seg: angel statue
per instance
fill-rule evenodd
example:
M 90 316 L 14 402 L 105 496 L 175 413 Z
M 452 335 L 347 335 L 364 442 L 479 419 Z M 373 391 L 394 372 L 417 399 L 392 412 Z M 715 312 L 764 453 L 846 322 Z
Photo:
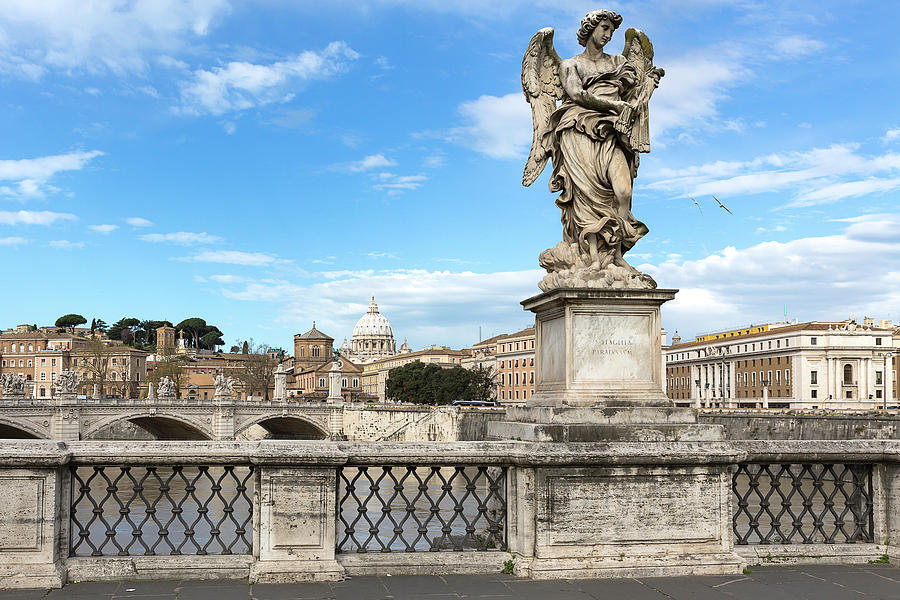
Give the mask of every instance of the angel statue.
M 530 186 L 542 172 L 549 158 L 553 162 L 550 192 L 561 192 L 555 202 L 562 211 L 563 241 L 540 254 L 539 262 L 548 272 L 539 285 L 543 291 L 565 287 L 628 288 L 654 289 L 656 284 L 651 277 L 632 268 L 622 257 L 649 229 L 632 214 L 632 186 L 639 164 L 639 153 L 649 153 L 648 102 L 665 71 L 653 65 L 653 47 L 645 33 L 632 27 L 626 31 L 623 54 L 606 54 L 604 48 L 623 19 L 611 10 L 594 10 L 583 18 L 576 38 L 585 51 L 567 60 L 561 60 L 553 47 L 553 28 L 543 28 L 531 40 L 523 60 L 522 75 L 523 90 L 532 110 L 534 132 L 531 151 L 524 172 L 523 185 Z

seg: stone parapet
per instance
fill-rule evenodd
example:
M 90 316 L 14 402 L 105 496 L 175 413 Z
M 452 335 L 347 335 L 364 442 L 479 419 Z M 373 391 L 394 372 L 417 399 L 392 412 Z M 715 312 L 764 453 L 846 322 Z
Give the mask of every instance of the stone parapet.
M 5 500 L 0 506 L 0 587 L 61 586 L 66 580 L 247 577 L 252 581 L 274 582 L 339 579 L 347 575 L 382 573 L 475 573 L 511 568 L 516 574 L 537 578 L 737 573 L 748 563 L 810 560 L 813 555 L 824 561 L 866 561 L 887 554 L 900 559 L 896 542 L 900 537 L 900 442 L 891 440 L 787 441 L 725 441 L 581 443 L 532 443 L 513 441 L 432 443 L 292 442 L 75 442 L 13 441 L 0 446 L 0 474 Z M 835 473 L 857 464 L 864 467 L 856 510 L 864 516 L 865 541 L 848 532 L 854 543 L 810 544 L 798 540 L 736 546 L 736 501 L 733 478 L 749 465 L 764 465 L 835 465 Z M 131 540 L 133 527 L 141 528 L 140 506 L 151 506 L 151 474 L 164 480 L 182 471 L 194 494 L 248 507 L 246 544 L 233 553 L 198 555 L 188 547 L 183 556 L 171 556 L 164 543 L 150 556 L 140 544 L 125 548 L 71 549 L 91 526 L 98 541 L 111 534 L 106 525 L 71 520 L 75 510 L 90 511 L 92 503 L 80 495 L 94 485 L 98 499 L 110 492 L 133 498 L 134 525 L 119 520 L 121 540 Z M 471 519 L 498 511 L 500 540 L 482 547 L 488 551 L 470 555 L 468 544 L 484 544 L 482 519 L 469 542 L 449 535 L 445 544 L 410 552 L 401 545 L 386 553 L 382 546 L 412 507 L 424 518 L 438 508 L 456 514 L 453 503 Z M 166 491 L 156 506 L 183 506 L 194 511 L 206 505 L 187 494 L 183 505 Z M 215 535 L 226 528 L 242 533 L 241 517 L 231 521 L 210 515 Z M 424 506 L 408 504 L 423 484 L 433 492 Z M 108 501 L 104 513 L 111 524 L 121 516 L 118 502 Z M 230 481 L 247 481 L 246 492 L 219 488 Z M 349 536 L 370 548 L 362 552 L 345 544 Z M 391 517 L 397 521 L 372 533 L 372 524 Z M 162 527 L 148 521 L 143 525 L 149 538 Z M 480 501 L 464 500 L 474 490 Z M 454 543 L 464 551 L 447 552 Z

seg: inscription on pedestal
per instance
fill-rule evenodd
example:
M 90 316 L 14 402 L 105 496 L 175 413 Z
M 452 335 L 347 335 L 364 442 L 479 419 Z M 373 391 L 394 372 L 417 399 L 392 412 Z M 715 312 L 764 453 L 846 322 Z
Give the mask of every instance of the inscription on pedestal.
M 639 315 L 618 315 L 574 314 L 573 319 L 573 366 L 575 382 L 587 382 L 592 381 L 615 382 L 652 381 L 652 369 L 651 358 L 653 354 L 649 329 L 651 320 L 649 316 Z
M 271 548 L 280 550 L 291 549 L 316 549 L 324 547 L 324 529 L 322 515 L 327 513 L 326 492 L 326 480 L 321 477 L 312 477 L 278 476 L 271 479 L 269 492 L 272 503 L 271 534 Z
M 4 499 L 0 506 L 0 551 L 39 551 L 41 547 L 41 526 L 43 518 L 43 478 L 24 478 L 0 477 L 0 486 L 3 490 Z
M 721 495 L 719 476 L 707 473 L 670 473 L 666 474 L 615 474 L 596 476 L 548 476 L 548 545 L 606 545 L 611 544 L 709 542 L 721 539 L 720 518 Z

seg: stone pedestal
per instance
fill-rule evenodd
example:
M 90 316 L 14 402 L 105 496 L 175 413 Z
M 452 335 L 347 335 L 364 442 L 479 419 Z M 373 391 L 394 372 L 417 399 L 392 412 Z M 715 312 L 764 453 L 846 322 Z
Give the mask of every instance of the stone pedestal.
M 0 589 L 11 588 L 59 588 L 66 582 L 66 573 L 58 540 L 66 526 L 61 517 L 61 508 L 66 504 L 63 500 L 63 490 L 68 490 L 64 472 L 58 468 L 0 468 L 0 486 L 3 490 L 3 501 L 0 505 L 0 556 L 4 557 L 0 565 Z M 48 453 L 47 462 L 52 460 Z
M 250 578 L 253 583 L 280 583 L 304 581 L 334 581 L 343 579 L 344 570 L 335 559 L 335 549 L 336 471 L 333 467 L 311 467 L 303 468 L 281 467 L 264 467 L 261 471 L 258 491 L 259 523 L 258 527 L 259 555 L 251 569 Z
M 536 296 L 522 302 L 525 309 L 535 313 L 536 344 L 535 359 L 536 393 L 528 402 L 528 406 L 639 406 L 672 407 L 664 392 L 664 376 L 661 355 L 661 329 L 660 306 L 674 297 L 677 290 L 629 290 L 559 289 Z
M 488 423 L 489 439 L 512 439 L 532 441 L 585 442 L 606 441 L 714 441 L 722 439 L 722 427 L 697 424 L 696 410 L 675 408 L 664 392 L 660 306 L 673 298 L 678 290 L 592 289 L 558 289 L 535 296 L 522 302 L 525 309 L 535 313 L 535 393 L 524 407 L 509 407 L 506 420 Z

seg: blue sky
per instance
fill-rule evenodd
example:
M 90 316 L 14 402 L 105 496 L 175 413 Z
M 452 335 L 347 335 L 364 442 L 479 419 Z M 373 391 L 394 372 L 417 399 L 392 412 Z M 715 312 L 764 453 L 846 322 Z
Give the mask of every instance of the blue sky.
M 518 301 L 538 292 L 537 254 L 560 240 L 559 214 L 547 189 L 548 169 L 530 189 L 519 183 L 531 136 L 530 114 L 519 85 L 521 57 L 530 37 L 543 26 L 556 28 L 556 48 L 564 58 L 579 52 L 574 33 L 585 11 L 605 6 L 577 1 L 365 0 L 331 2 L 194 0 L 0 0 L 0 249 L 5 293 L 0 294 L 0 328 L 23 322 L 48 323 L 71 311 L 112 322 L 123 316 L 174 320 L 200 315 L 223 329 L 227 343 L 246 338 L 285 347 L 314 320 L 338 341 L 349 334 L 373 293 L 401 341 L 466 346 L 483 337 L 528 326 Z M 651 103 L 652 154 L 644 155 L 635 187 L 634 212 L 651 230 L 627 257 L 680 295 L 664 310 L 664 325 L 685 335 L 788 315 L 803 320 L 872 316 L 900 320 L 900 115 L 898 82 L 900 5 L 893 2 L 655 1 L 605 3 L 625 18 L 609 49 L 620 52 L 627 26 L 646 30 L 667 73 Z M 714 204 L 713 193 L 734 212 L 731 216 Z

